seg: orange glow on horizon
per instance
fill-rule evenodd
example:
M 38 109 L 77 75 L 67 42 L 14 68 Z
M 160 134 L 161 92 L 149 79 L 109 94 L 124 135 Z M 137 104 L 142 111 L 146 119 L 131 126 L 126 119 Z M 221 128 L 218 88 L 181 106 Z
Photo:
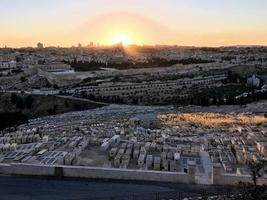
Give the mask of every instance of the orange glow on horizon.
M 132 41 L 131 38 L 130 39 L 127 35 L 121 34 L 117 35 L 117 36 L 113 38 L 112 43 L 113 45 L 121 43 L 123 46 L 129 46 L 127 45 L 131 44 Z
M 210 25 L 202 24 L 197 25 L 190 21 L 186 22 L 180 21 L 179 26 L 172 23 L 166 23 L 157 19 L 152 19 L 141 15 L 124 12 L 115 12 L 92 17 L 80 24 L 61 26 L 52 23 L 45 26 L 30 26 L 30 28 L 14 27 L 14 33 L 9 33 L 7 28 L 0 33 L 0 46 L 20 47 L 25 46 L 36 46 L 37 42 L 41 42 L 48 46 L 55 46 L 70 47 L 79 43 L 80 43 L 84 46 L 90 44 L 91 41 L 104 45 L 111 45 L 121 43 L 125 46 L 132 44 L 139 45 L 169 45 L 192 46 L 212 46 L 216 47 L 221 46 L 246 45 L 267 45 L 267 36 L 266 31 L 260 30 L 253 32 L 237 30 L 233 31 L 228 29 L 230 27 L 220 27 L 215 31 Z M 20 33 L 18 36 L 16 29 L 20 28 Z

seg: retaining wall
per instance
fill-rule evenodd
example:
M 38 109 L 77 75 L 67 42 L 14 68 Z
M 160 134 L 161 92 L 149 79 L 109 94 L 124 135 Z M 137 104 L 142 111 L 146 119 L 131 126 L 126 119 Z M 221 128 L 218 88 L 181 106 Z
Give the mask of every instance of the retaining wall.
M 240 182 L 252 183 L 252 179 L 250 175 L 241 175 L 233 174 L 221 173 L 223 174 L 215 175 L 213 180 L 213 184 L 218 185 L 236 185 Z
M 54 176 L 55 172 L 55 167 L 53 166 L 49 166 L 35 165 L 27 164 L 13 163 L 11 164 L 1 164 L 0 167 L 0 173 L 5 174 L 24 175 L 31 175 L 48 176 Z
M 190 176 L 189 175 L 184 173 L 164 172 L 157 171 L 137 170 L 115 169 L 104 168 L 82 167 L 69 166 L 65 167 L 64 165 L 63 170 L 63 176 L 68 177 L 94 178 L 101 179 L 101 178 L 108 179 L 130 180 L 149 181 L 171 182 L 192 183 L 190 180 Z
M 103 168 L 92 167 L 70 166 L 55 166 L 39 165 L 16 163 L 10 164 L 0 164 L 0 173 L 4 174 L 23 175 L 28 175 L 51 176 L 55 176 L 55 168 L 62 168 L 62 175 L 65 177 L 89 178 L 102 179 L 108 179 L 127 180 L 150 181 L 170 182 L 193 183 L 190 175 L 184 173 L 164 172 L 157 171 L 137 170 L 125 169 Z
M 195 176 L 184 173 L 168 172 L 145 170 L 122 169 L 110 168 L 87 167 L 77 166 L 68 166 L 64 165 L 60 166 L 54 166 L 40 165 L 17 163 L 13 163 L 9 164 L 0 164 L 0 173 L 3 174 L 26 175 L 49 176 L 55 176 L 56 167 L 61 172 L 64 177 L 104 179 L 126 180 L 143 181 L 171 182 L 182 183 L 188 183 L 195 184 Z M 229 174 L 223 173 L 214 175 L 213 180 L 213 185 L 236 185 L 240 182 L 251 182 L 251 175 L 243 175 Z M 267 179 L 261 179 L 258 184 L 266 183 Z

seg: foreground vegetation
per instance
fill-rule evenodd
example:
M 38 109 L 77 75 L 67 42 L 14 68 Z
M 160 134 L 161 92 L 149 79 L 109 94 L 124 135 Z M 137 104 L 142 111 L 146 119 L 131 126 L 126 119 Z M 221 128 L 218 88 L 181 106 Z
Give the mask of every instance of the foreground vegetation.
M 100 68 L 103 68 L 108 67 L 122 70 L 129 69 L 151 68 L 156 67 L 167 67 L 178 64 L 186 65 L 195 64 L 212 63 L 215 61 L 211 60 L 206 60 L 194 58 L 189 58 L 178 60 L 168 60 L 161 58 L 156 57 L 152 57 L 145 62 L 134 62 L 130 61 L 116 62 L 111 62 L 106 64 L 106 63 L 94 61 L 86 62 L 79 61 L 75 60 L 72 62 L 64 62 L 71 65 L 71 67 L 75 69 L 75 71 L 89 71 L 100 70 Z
M 22 123 L 27 122 L 28 119 L 33 118 L 49 115 L 53 115 L 67 112 L 84 110 L 96 108 L 103 106 L 96 103 L 91 103 L 89 102 L 70 99 L 65 99 L 60 97 L 52 96 L 47 96 L 20 94 L 14 94 L 0 93 L 0 116 L 1 124 L 0 129 L 16 125 Z
M 19 124 L 28 122 L 28 118 L 27 116 L 17 112 L 3 112 L 5 113 L 0 113 L 0 122 L 1 120 L 0 126 L 0 130 L 5 129 L 5 128 L 14 126 L 19 125 Z

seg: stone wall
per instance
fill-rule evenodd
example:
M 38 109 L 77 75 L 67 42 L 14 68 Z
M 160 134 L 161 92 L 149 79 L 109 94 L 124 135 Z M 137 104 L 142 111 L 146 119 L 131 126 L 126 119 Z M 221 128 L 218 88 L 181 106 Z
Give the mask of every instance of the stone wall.
M 10 164 L 1 164 L 0 167 L 0 173 L 4 174 L 21 175 L 31 175 L 48 176 L 54 176 L 55 168 L 54 166 L 49 166 L 35 165 L 27 164 L 14 163 Z
M 0 167 L 0 174 L 10 174 L 10 170 L 11 166 L 8 164 L 2 164 L 1 162 Z
M 42 77 L 44 77 L 48 80 L 50 84 L 57 84 L 59 86 L 65 86 L 71 84 L 79 83 L 82 79 L 78 77 L 74 74 L 67 74 L 57 75 L 50 72 L 47 72 L 40 69 L 38 69 L 38 75 Z
M 63 176 L 68 177 L 74 177 L 91 178 L 102 179 L 100 178 L 109 179 L 129 180 L 148 181 L 173 182 L 189 183 L 193 183 L 192 182 L 189 175 L 184 173 L 165 172 L 155 171 L 140 170 L 120 169 L 99 168 L 89 167 L 82 167 L 68 166 L 64 166 L 63 171 Z
M 137 181 L 149 181 L 187 183 L 195 184 L 195 174 L 190 174 L 174 172 L 164 172 L 160 171 L 140 170 L 126 169 L 108 168 L 88 167 L 76 166 L 49 166 L 28 164 L 16 163 L 10 164 L 0 164 L 0 174 L 26 175 L 49 176 L 56 176 L 55 169 L 57 169 L 63 177 L 85 178 L 104 179 L 130 180 Z M 240 175 L 223 173 L 221 174 L 214 174 L 213 183 L 215 185 L 236 185 L 240 182 L 251 182 L 251 175 Z M 263 178 L 265 179 L 260 179 L 259 184 L 264 183 L 266 184 L 267 179 Z
M 236 185 L 240 182 L 252 183 L 252 180 L 250 175 L 242 175 L 230 174 L 225 173 L 218 175 L 214 175 L 213 184 L 218 185 Z
M 104 179 L 130 180 L 147 181 L 173 182 L 190 183 L 194 183 L 192 177 L 187 174 L 183 173 L 152 171 L 138 170 L 107 168 L 88 167 L 72 166 L 50 166 L 27 164 L 13 163 L 11 164 L 0 164 L 0 173 L 4 174 L 23 175 L 28 175 L 51 176 L 55 176 L 55 168 L 62 168 L 62 175 L 65 177 L 89 178 Z

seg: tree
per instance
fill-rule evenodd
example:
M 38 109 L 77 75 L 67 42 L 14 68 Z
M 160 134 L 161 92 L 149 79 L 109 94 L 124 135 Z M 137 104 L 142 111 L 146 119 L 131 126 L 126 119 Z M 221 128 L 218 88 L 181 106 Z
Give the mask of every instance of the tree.
M 96 98 L 94 94 L 90 94 L 89 97 L 90 100 L 96 100 Z
M 260 170 L 264 168 L 265 165 L 266 167 L 266 161 L 261 161 L 257 162 L 253 161 L 250 161 L 248 164 L 248 166 L 250 170 L 252 178 L 252 179 L 254 186 L 257 186 L 257 179 L 261 176 L 260 171 Z
M 86 98 L 87 96 L 87 92 L 84 90 L 81 91 L 81 96 L 82 98 Z
M 16 108 L 20 109 L 24 109 L 25 107 L 24 101 L 23 98 L 19 97 L 18 97 L 16 101 Z
M 239 195 L 238 195 L 233 199 L 236 200 L 266 200 L 267 198 L 267 186 L 265 185 L 258 186 L 260 185 L 254 186 L 254 185 L 250 183 L 246 183 L 240 182 L 238 186 Z
M 29 109 L 31 108 L 34 101 L 34 98 L 30 95 L 26 97 L 25 102 L 26 107 Z
M 55 115 L 58 110 L 58 106 L 56 105 L 55 105 L 53 107 L 53 112 Z
M 54 84 L 53 87 L 55 89 L 59 89 L 58 85 L 56 84 Z
M 118 75 L 116 75 L 113 80 L 115 82 L 119 82 L 120 80 L 120 76 Z
M 27 81 L 27 78 L 23 77 L 20 77 L 20 80 L 22 83 Z
M 234 200 L 266 200 L 267 198 L 267 186 L 265 185 L 257 185 L 257 181 L 260 176 L 261 176 L 260 172 L 266 165 L 266 161 L 261 161 L 257 162 L 253 161 L 250 161 L 248 164 L 249 170 L 250 168 L 253 183 L 246 183 L 240 182 L 238 186 L 239 195 L 234 198 Z
M 0 113 L 0 122 L 1 120 L 0 126 L 0 130 L 10 127 L 12 127 L 18 125 L 22 123 L 27 123 L 28 121 L 28 117 L 25 115 L 19 112 L 2 112 L 4 113 Z
M 65 100 L 64 104 L 66 108 L 69 108 L 69 103 L 66 101 Z
M 11 96 L 11 102 L 15 104 L 17 101 L 18 100 L 18 96 L 14 93 L 12 93 Z

